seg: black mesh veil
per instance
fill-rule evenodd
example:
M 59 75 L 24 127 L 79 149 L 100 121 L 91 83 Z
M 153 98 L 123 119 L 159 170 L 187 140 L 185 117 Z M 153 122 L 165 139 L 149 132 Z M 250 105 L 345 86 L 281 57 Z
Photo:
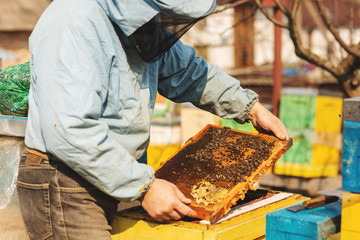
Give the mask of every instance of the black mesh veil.
M 136 47 L 140 55 L 145 62 L 151 62 L 155 61 L 174 45 L 180 37 L 184 35 L 195 23 L 204 18 L 204 17 L 193 19 L 175 19 L 167 16 L 163 14 L 159 14 L 148 22 L 138 29 L 131 35 L 129 37 Z

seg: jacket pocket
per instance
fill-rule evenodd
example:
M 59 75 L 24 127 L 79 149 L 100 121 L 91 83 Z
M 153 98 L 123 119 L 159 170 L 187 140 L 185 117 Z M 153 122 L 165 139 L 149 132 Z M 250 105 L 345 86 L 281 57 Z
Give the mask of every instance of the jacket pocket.
M 43 240 L 53 235 L 50 213 L 50 199 L 49 184 L 31 184 L 17 181 L 17 190 L 20 208 L 21 210 L 23 219 L 27 230 L 30 237 L 36 240 Z

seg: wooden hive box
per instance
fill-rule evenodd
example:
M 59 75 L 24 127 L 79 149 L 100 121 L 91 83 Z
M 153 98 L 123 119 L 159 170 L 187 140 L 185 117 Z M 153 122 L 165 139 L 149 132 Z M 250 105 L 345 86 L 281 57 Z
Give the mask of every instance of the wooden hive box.
M 359 218 L 360 214 L 360 194 L 358 194 L 347 192 L 343 192 L 342 206 L 341 227 L 341 240 L 351 240 L 360 239 L 360 222 Z
M 121 211 L 114 219 L 112 226 L 112 240 L 122 240 L 126 239 L 139 240 L 145 239 L 152 240 L 210 240 L 223 239 L 230 240 L 241 239 L 246 240 L 259 239 L 265 239 L 265 219 L 267 213 L 305 201 L 308 199 L 298 194 L 279 192 L 264 190 L 258 190 L 249 192 L 244 200 L 239 200 L 237 205 L 225 216 L 219 221 L 214 224 L 196 219 L 185 218 L 179 221 L 173 221 L 166 223 L 158 223 L 151 219 L 141 207 L 132 208 Z M 236 215 L 231 217 L 234 212 Z
M 290 239 L 303 240 L 321 240 L 326 239 L 340 232 L 341 218 L 341 199 L 339 201 L 316 208 L 307 210 L 302 210 L 298 212 L 293 212 L 283 209 L 267 214 L 266 219 L 266 240 L 286 240 Z
M 351 192 L 360 193 L 360 122 L 350 121 L 344 121 L 343 145 L 342 178 L 343 190 Z

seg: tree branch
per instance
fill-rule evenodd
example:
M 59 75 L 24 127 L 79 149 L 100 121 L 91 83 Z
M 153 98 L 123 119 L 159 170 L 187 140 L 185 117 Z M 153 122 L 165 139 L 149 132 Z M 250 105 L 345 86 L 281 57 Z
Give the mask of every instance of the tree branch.
M 315 0 L 315 3 L 319 11 L 321 17 L 324 22 L 331 33 L 341 46 L 347 53 L 359 58 L 360 56 L 360 52 L 355 50 L 344 42 L 333 25 L 329 20 L 326 13 L 324 5 L 322 0 Z
M 278 0 L 274 0 L 275 3 L 280 10 L 282 12 L 286 15 L 288 12 L 288 11 L 282 3 Z
M 360 62 L 360 58 L 358 58 L 350 54 L 342 60 L 338 65 L 339 69 L 340 69 L 339 74 L 340 77 L 349 73 L 349 72 L 354 73 L 358 68 L 359 70 Z M 360 49 L 360 43 L 357 43 L 359 44 L 353 46 L 353 49 L 359 51 Z
M 248 19 L 254 16 L 257 9 L 256 5 L 252 5 L 254 6 L 250 13 L 246 16 L 244 16 L 231 26 L 232 27 L 227 28 L 220 33 L 220 35 L 222 35 L 228 31 L 229 30 L 236 27 L 237 26 L 241 23 L 246 21 Z
M 215 10 L 213 14 L 222 12 L 230 8 L 234 8 L 240 5 L 245 4 L 250 2 L 250 3 L 254 2 L 251 0 L 239 0 L 233 3 L 229 3 L 232 1 L 226 2 L 220 5 L 221 6 L 225 6 L 219 9 Z
M 288 16 L 289 24 L 289 32 L 295 48 L 295 52 L 297 56 L 324 69 L 334 75 L 338 74 L 337 73 L 337 70 L 333 64 L 326 59 L 321 57 L 318 55 L 313 53 L 308 49 L 304 47 L 302 43 L 300 34 L 298 30 L 295 22 L 295 18 L 289 17 Z
M 358 84 L 360 79 L 357 75 L 357 70 L 359 69 L 360 63 L 360 58 L 357 58 L 352 55 L 348 54 L 348 56 L 341 61 L 338 66 L 340 70 L 341 70 L 340 75 L 335 76 L 335 77 L 341 84 L 347 95 L 350 97 L 360 96 L 360 88 Z M 360 51 L 360 43 L 354 46 L 354 50 Z
M 267 10 L 266 11 L 264 7 L 261 3 L 260 0 L 254 0 L 255 3 L 260 10 L 265 16 L 265 17 L 276 25 L 283 28 L 288 28 L 288 24 L 286 24 L 282 22 L 277 20 L 268 13 Z
M 290 17 L 291 15 L 293 19 L 296 19 L 296 15 L 299 7 L 299 2 L 300 4 L 299 0 L 294 0 L 291 12 L 291 13 Z

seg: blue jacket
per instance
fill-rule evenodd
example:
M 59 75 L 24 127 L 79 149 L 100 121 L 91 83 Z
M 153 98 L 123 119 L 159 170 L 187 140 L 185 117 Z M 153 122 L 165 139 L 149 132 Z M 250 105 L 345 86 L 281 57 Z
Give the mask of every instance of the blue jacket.
M 102 191 L 122 201 L 131 201 L 141 196 L 150 186 L 154 178 L 154 170 L 149 166 L 136 162 L 145 154 L 149 141 L 150 121 L 154 106 L 157 91 L 164 96 L 176 102 L 190 102 L 200 108 L 211 112 L 225 118 L 235 119 L 240 122 L 245 121 L 252 106 L 257 100 L 257 96 L 254 92 L 241 88 L 239 81 L 231 77 L 216 66 L 208 64 L 202 57 L 197 57 L 193 48 L 185 45 L 179 41 L 158 60 L 152 63 L 145 63 L 139 56 L 135 49 L 126 46 L 116 33 L 109 18 L 122 16 L 121 10 L 118 6 L 126 3 L 136 5 L 135 2 L 150 2 L 145 0 L 120 0 L 114 1 L 102 0 L 55 0 L 40 18 L 30 38 L 31 68 L 31 85 L 29 97 L 29 114 L 25 142 L 28 147 L 53 154 Z M 146 16 L 145 12 L 138 11 L 140 16 Z M 120 22 L 113 18 L 113 22 L 121 26 Z M 112 3 L 111 6 L 103 3 Z

